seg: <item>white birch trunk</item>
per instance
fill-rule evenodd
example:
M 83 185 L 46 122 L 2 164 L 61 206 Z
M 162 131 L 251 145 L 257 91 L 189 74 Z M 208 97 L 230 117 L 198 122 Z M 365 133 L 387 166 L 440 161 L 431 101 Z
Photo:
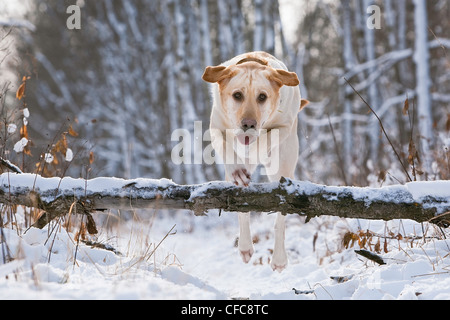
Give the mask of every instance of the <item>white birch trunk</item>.
M 244 38 L 244 34 L 245 24 L 243 19 L 242 10 L 241 6 L 239 4 L 239 0 L 231 0 L 231 26 L 232 38 L 234 45 L 234 55 L 236 56 L 245 52 Z
M 380 131 L 379 124 L 376 120 L 375 116 L 372 116 L 373 121 L 371 121 L 369 128 L 370 154 L 370 158 L 373 162 L 377 164 L 379 143 Z M 376 56 L 375 51 L 375 36 L 374 29 L 371 29 L 366 26 L 364 29 L 364 34 L 366 53 L 366 60 L 371 61 L 375 60 Z M 379 109 L 379 93 L 375 79 L 368 87 L 369 102 L 372 108 L 375 112 Z M 370 6 L 374 4 L 374 0 L 364 0 L 364 12 Z M 367 77 L 369 77 L 376 71 L 374 67 L 370 67 L 368 71 Z
M 360 0 L 353 0 L 354 16 L 353 14 L 355 27 L 361 34 L 365 32 L 364 31 L 366 27 L 366 21 L 365 17 L 367 17 L 366 10 L 366 8 L 360 8 L 364 6 L 362 2 L 364 1 Z M 358 47 L 357 45 L 358 52 L 357 52 L 359 57 L 364 57 L 365 55 L 365 43 L 363 37 L 357 37 L 356 42 L 357 40 Z
M 230 9 L 229 0 L 222 0 L 217 2 L 218 14 L 218 35 L 221 61 L 225 61 L 231 59 L 233 54 L 233 45 L 231 28 L 230 17 Z
M 388 27 L 388 36 L 389 46 L 391 49 L 395 49 L 396 45 L 396 40 L 394 31 L 395 25 L 395 17 L 393 7 L 392 0 L 385 0 L 385 13 L 386 23 Z
M 254 18 L 255 20 L 253 49 L 254 51 L 258 51 L 263 50 L 264 25 L 263 8 L 264 0 L 254 0 Z
M 213 64 L 211 44 L 210 29 L 209 23 L 208 4 L 208 0 L 200 0 L 200 10 L 201 20 L 202 42 L 202 46 L 205 66 L 212 66 Z
M 169 118 L 169 126 L 168 131 L 170 134 L 174 130 L 180 128 L 178 120 L 178 115 L 176 95 L 177 92 L 176 87 L 176 81 L 174 71 L 174 66 L 176 61 L 174 53 L 175 49 L 172 44 L 172 24 L 166 24 L 165 34 L 167 35 L 164 39 L 163 45 L 166 56 L 164 60 L 163 67 L 166 73 L 166 87 L 167 103 L 166 105 L 167 109 L 165 113 Z M 166 165 L 171 171 L 171 176 L 174 181 L 182 181 L 181 167 L 173 164 L 170 160 L 166 161 L 171 162 Z M 169 22 L 171 19 L 167 2 L 163 2 L 162 7 L 162 13 Z M 165 144 L 166 152 L 165 156 L 171 153 L 167 149 L 167 143 Z
M 275 54 L 275 41 L 274 18 L 274 9 L 278 10 L 278 7 L 276 5 L 277 0 L 271 0 L 269 1 L 265 1 L 263 9 L 265 19 L 264 24 L 264 45 L 263 50 L 271 54 Z
M 175 0 L 175 12 L 178 17 L 176 27 L 179 40 L 177 44 L 178 59 L 177 66 L 177 74 L 178 104 L 179 112 L 182 116 L 181 121 L 182 128 L 190 131 L 191 135 L 191 141 L 185 141 L 191 145 L 192 154 L 190 155 L 191 163 L 183 165 L 184 173 L 184 177 L 183 181 L 186 183 L 198 183 L 204 180 L 204 176 L 201 169 L 202 151 L 202 135 L 196 137 L 194 125 L 195 121 L 200 120 L 199 113 L 195 106 L 195 100 L 194 98 L 196 83 L 200 86 L 197 80 L 200 80 L 203 72 L 197 73 L 197 65 L 193 45 L 198 49 L 199 45 L 196 36 L 196 19 L 192 19 L 193 12 L 193 8 L 188 4 L 188 0 Z
M 407 31 L 406 24 L 406 14 L 407 16 L 406 7 L 406 0 L 397 0 L 396 3 L 397 6 L 396 9 L 398 13 L 397 24 L 398 22 L 397 33 L 397 50 L 403 50 L 407 48 L 406 43 L 406 35 Z M 399 75 L 400 81 L 404 84 L 408 83 L 408 81 L 413 77 L 409 71 L 406 61 L 399 61 Z
M 344 153 L 343 157 L 344 163 L 347 168 L 351 165 L 352 161 L 353 147 L 353 134 L 352 121 L 349 116 L 352 114 L 352 102 L 349 98 L 351 88 L 345 84 L 344 95 L 344 115 L 347 115 L 347 119 L 343 122 L 343 145 Z M 342 0 L 343 14 L 342 18 L 343 32 L 343 53 L 345 73 L 349 71 L 353 67 L 354 63 L 352 40 L 351 17 L 351 13 L 350 0 Z
M 430 87 L 431 83 L 429 65 L 429 61 L 430 57 L 428 43 L 428 29 L 427 4 L 427 0 L 414 0 L 415 10 L 415 48 L 414 61 L 416 65 L 416 77 L 417 81 L 416 88 L 418 100 L 418 128 L 421 136 L 422 154 L 422 158 L 424 161 L 424 172 L 431 172 L 431 150 L 433 143 L 433 137 L 431 105 Z

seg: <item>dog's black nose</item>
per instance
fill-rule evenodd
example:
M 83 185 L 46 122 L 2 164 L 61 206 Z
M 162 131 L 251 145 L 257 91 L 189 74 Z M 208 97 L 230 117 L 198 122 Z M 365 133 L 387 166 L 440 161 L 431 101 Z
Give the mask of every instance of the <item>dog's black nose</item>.
M 243 121 L 242 119 L 241 125 L 244 132 L 245 132 L 251 129 L 256 129 L 257 124 L 257 120 L 245 119 Z

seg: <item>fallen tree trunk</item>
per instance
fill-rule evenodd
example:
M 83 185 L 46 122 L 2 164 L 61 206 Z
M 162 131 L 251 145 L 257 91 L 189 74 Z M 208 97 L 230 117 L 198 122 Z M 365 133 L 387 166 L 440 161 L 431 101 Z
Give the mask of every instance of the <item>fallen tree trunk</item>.
M 375 220 L 411 219 L 420 222 L 428 221 L 445 225 L 450 221 L 450 217 L 447 213 L 450 209 L 450 181 L 418 182 L 380 188 L 332 187 L 282 178 L 279 183 L 252 184 L 246 188 L 237 187 L 229 182 L 213 182 L 197 185 L 178 185 L 169 180 L 140 179 L 128 180 L 113 178 L 97 178 L 89 180 L 68 178 L 45 178 L 32 174 L 3 173 L 0 177 L 0 203 L 21 205 L 38 208 L 46 212 L 35 222 L 34 227 L 42 228 L 52 220 L 68 213 L 85 214 L 93 224 L 91 213 L 113 209 L 186 209 L 194 211 L 197 216 L 214 209 L 232 212 L 281 212 L 285 214 L 299 214 L 310 218 L 324 215 Z M 89 232 L 95 233 L 94 227 Z

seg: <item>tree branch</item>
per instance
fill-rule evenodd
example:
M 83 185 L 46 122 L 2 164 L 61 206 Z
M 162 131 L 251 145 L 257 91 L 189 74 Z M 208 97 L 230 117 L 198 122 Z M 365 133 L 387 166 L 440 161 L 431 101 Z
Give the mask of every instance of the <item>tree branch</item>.
M 35 222 L 34 227 L 42 228 L 50 221 L 69 212 L 88 215 L 88 220 L 92 212 L 113 209 L 146 209 L 150 208 L 183 209 L 193 210 L 197 216 L 214 209 L 232 212 L 281 212 L 285 214 L 298 214 L 310 218 L 324 215 L 375 220 L 410 219 L 419 222 L 430 221 L 437 224 L 447 224 L 450 220 L 449 214 L 444 214 L 450 210 L 450 181 L 422 182 L 412 182 L 402 186 L 392 186 L 380 188 L 332 187 L 282 178 L 279 183 L 252 184 L 247 188 L 237 187 L 227 182 L 213 182 L 197 185 L 178 185 L 169 180 L 140 179 L 128 180 L 113 178 L 98 178 L 90 180 L 67 178 L 44 178 L 38 175 L 5 173 L 0 176 L 0 202 L 38 208 L 46 212 Z

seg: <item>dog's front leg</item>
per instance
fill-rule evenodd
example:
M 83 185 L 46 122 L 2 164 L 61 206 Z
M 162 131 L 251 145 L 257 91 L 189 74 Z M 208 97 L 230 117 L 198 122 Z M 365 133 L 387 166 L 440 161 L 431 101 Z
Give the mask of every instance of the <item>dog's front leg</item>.
M 274 249 L 271 264 L 272 269 L 275 271 L 281 272 L 286 268 L 288 261 L 286 252 L 285 247 L 285 217 L 282 213 L 277 213 L 277 216 L 274 229 L 275 233 L 275 238 Z
M 252 241 L 250 227 L 250 213 L 238 213 L 240 233 L 239 232 L 238 248 L 241 256 L 244 263 L 248 263 L 250 260 L 254 252 L 253 242 Z
M 248 263 L 253 255 L 254 251 L 250 228 L 250 213 L 238 213 L 239 225 L 239 231 L 238 248 L 241 256 L 244 263 Z M 226 175 L 226 179 L 232 182 L 237 185 L 246 187 L 250 182 L 250 172 L 243 166 L 227 164 L 225 165 Z
M 233 139 L 225 139 L 224 133 L 217 129 L 215 130 L 211 130 L 212 143 L 213 147 L 220 156 L 224 162 L 225 170 L 225 179 L 239 186 L 245 187 L 249 185 L 252 171 L 257 167 L 255 166 L 248 166 L 239 163 L 239 159 L 234 150 L 233 145 Z M 248 264 L 254 252 L 254 250 L 250 228 L 250 213 L 238 213 L 239 227 L 239 231 L 238 248 L 243 261 Z
M 238 213 L 239 227 L 239 231 L 238 248 L 242 259 L 244 263 L 248 263 L 253 255 L 254 251 L 250 228 L 250 213 Z M 247 170 L 245 166 L 229 164 L 225 164 L 227 180 L 232 182 L 239 186 L 243 186 L 245 187 L 249 185 L 251 177 L 251 172 Z
M 266 166 L 266 172 L 270 172 L 269 179 L 270 181 L 275 182 L 280 181 L 280 177 L 284 177 L 293 179 L 296 165 L 298 160 L 298 143 L 297 136 L 293 135 L 286 145 L 279 146 L 272 149 L 272 156 L 270 164 Z M 274 249 L 271 264 L 272 269 L 280 272 L 284 270 L 288 263 L 287 255 L 285 247 L 285 234 L 286 222 L 285 224 L 286 217 L 278 211 L 274 227 L 275 237 Z M 273 158 L 275 157 L 279 157 L 279 159 Z

